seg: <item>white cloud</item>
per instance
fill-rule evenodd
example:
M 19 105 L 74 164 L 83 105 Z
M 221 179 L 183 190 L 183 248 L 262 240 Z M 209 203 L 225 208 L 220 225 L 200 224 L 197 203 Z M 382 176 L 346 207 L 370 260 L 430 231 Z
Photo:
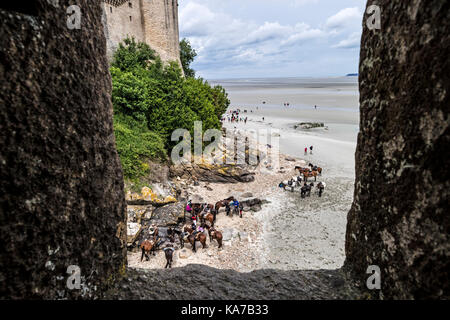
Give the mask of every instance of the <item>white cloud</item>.
M 324 34 L 321 30 L 311 28 L 308 24 L 299 23 L 294 26 L 288 25 L 283 25 L 278 22 L 265 22 L 259 25 L 250 21 L 243 21 L 223 13 L 214 12 L 203 4 L 195 2 L 189 2 L 180 12 L 180 31 L 182 36 L 187 36 L 198 53 L 197 63 L 214 63 L 219 60 L 226 60 L 231 63 L 244 62 L 270 61 L 283 52 L 283 46 L 296 44 L 323 36 Z
M 347 8 L 343 9 L 336 14 L 328 18 L 325 25 L 326 29 L 341 29 L 357 23 L 361 24 L 363 13 L 356 7 L 351 8 Z
M 359 32 L 354 32 L 356 33 L 352 33 L 348 38 L 341 41 L 337 44 L 332 47 L 335 48 L 343 48 L 347 49 L 354 48 L 358 48 L 360 45 L 361 37 L 361 33 Z
M 276 70 L 276 73 L 285 72 L 295 72 L 295 68 L 289 66 L 296 66 L 300 76 L 304 67 L 311 65 L 311 61 L 324 65 L 333 63 L 333 55 L 344 49 L 357 48 L 359 44 L 362 16 L 361 9 L 353 8 L 340 9 L 333 0 L 331 9 L 329 1 L 325 13 L 321 12 L 321 18 L 316 20 L 304 15 L 305 10 L 317 11 L 314 8 L 295 10 L 290 6 L 274 6 L 273 0 L 265 0 L 258 2 L 262 7 L 257 9 L 270 8 L 274 11 L 279 10 L 273 14 L 257 14 L 251 4 L 233 1 L 225 3 L 218 0 L 191 0 L 180 5 L 179 16 L 180 36 L 188 38 L 198 54 L 193 66 L 200 76 L 210 77 L 217 77 L 229 74 L 246 74 L 251 75 L 265 70 Z M 319 2 L 319 0 L 276 0 L 281 1 L 285 4 L 305 5 Z M 326 5 L 328 0 L 320 0 Z M 300 19 L 302 14 L 306 19 Z M 344 73 L 350 72 L 354 69 L 353 65 L 350 71 Z M 354 0 L 342 0 L 349 2 Z

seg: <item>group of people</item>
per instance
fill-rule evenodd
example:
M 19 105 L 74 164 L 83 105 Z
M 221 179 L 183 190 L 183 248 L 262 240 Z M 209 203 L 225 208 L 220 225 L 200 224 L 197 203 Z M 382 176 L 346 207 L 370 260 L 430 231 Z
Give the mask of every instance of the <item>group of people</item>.
M 308 153 L 308 147 L 305 147 L 304 150 L 304 154 L 307 155 Z M 313 151 L 313 146 L 311 146 L 309 147 L 310 153 L 311 155 Z
M 229 122 L 233 123 L 240 122 L 244 122 L 246 125 L 248 118 L 246 117 L 240 116 L 241 110 L 239 109 L 235 110 L 230 110 L 228 115 L 226 117 L 222 117 L 222 121 L 223 123 L 226 119 Z M 244 110 L 244 113 L 247 113 L 247 110 Z

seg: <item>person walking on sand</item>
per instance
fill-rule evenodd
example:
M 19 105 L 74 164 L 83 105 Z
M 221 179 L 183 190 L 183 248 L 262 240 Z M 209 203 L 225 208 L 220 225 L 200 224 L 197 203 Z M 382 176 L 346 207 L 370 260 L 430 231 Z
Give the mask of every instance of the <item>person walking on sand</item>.
M 313 146 L 310 146 L 310 154 L 312 154 L 313 150 Z
M 304 152 L 305 155 L 307 155 L 307 151 L 308 149 L 309 148 L 305 147 Z

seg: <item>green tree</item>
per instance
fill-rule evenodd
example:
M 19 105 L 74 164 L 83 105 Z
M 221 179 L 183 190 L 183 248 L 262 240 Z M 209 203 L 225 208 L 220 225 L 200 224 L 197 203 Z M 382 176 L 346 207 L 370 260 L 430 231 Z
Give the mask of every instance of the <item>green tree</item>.
M 194 60 L 197 55 L 197 53 L 191 46 L 190 41 L 185 38 L 181 40 L 180 45 L 180 58 L 184 72 L 185 76 L 188 78 L 194 78 L 195 76 L 195 71 L 191 68 L 190 67 L 191 64 Z
M 155 60 L 157 56 L 154 50 L 151 49 L 150 46 L 142 42 L 136 43 L 134 38 L 126 38 L 119 45 L 118 49 L 114 52 L 113 60 L 111 65 L 118 68 L 123 71 L 129 71 L 135 68 L 145 68 L 151 62 Z
M 181 128 L 189 130 L 193 136 L 194 121 L 202 121 L 204 131 L 214 128 L 221 129 L 220 119 L 230 103 L 224 90 L 220 85 L 213 88 L 201 78 L 183 77 L 181 68 L 175 61 L 164 65 L 161 60 L 148 45 L 136 42 L 132 39 L 126 39 L 119 47 L 114 56 L 111 71 L 113 87 L 112 94 L 112 100 L 114 108 L 114 124 L 117 147 L 124 170 L 126 179 L 137 180 L 147 174 L 148 170 L 146 163 L 149 159 L 164 159 L 176 142 L 171 141 L 172 132 L 176 129 Z

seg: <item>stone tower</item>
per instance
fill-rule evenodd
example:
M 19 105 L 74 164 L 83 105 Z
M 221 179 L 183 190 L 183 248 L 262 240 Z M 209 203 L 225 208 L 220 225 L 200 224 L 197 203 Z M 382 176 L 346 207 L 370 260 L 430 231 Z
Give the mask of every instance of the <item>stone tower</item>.
M 107 53 L 110 60 L 120 42 L 128 36 L 133 37 L 138 41 L 144 42 L 150 45 L 160 56 L 164 62 L 173 61 L 177 61 L 180 65 L 179 50 L 178 0 L 103 0 L 103 22 L 107 44 Z

